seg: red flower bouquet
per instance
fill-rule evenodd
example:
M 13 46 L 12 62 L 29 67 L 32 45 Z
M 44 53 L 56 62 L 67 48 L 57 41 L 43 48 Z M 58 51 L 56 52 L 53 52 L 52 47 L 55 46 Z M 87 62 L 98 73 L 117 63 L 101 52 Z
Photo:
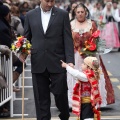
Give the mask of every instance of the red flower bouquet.
M 12 51 L 14 51 L 18 53 L 22 52 L 21 53 L 29 54 L 30 53 L 31 45 L 29 41 L 23 36 L 19 37 L 18 37 L 16 41 L 13 43 L 12 44 L 12 48 L 11 46 Z
M 91 38 L 85 41 L 83 47 L 82 45 L 82 50 L 80 52 L 81 55 L 88 55 L 86 56 L 96 54 L 98 52 L 99 46 L 100 48 L 102 44 L 99 44 L 100 39 L 99 38 L 100 32 L 101 31 L 97 30 L 91 35 L 93 36 L 89 37 Z M 105 43 L 104 42 L 104 44 L 105 44 Z

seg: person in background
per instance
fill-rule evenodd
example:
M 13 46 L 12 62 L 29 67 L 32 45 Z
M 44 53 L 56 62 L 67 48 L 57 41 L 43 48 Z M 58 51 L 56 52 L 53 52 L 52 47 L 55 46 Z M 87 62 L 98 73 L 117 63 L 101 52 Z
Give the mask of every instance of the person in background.
M 11 26 L 14 30 L 15 34 L 18 36 L 22 36 L 24 32 L 24 30 L 20 17 L 20 12 L 18 7 L 16 6 L 12 6 L 11 9 Z
M 20 18 L 21 20 L 23 28 L 24 26 L 25 17 L 26 13 L 26 9 L 22 8 L 24 9 L 21 8 L 20 13 Z
M 119 37 L 119 42 L 120 40 L 120 8 L 116 8 L 115 13 L 115 14 L 114 18 L 117 23 L 118 21 L 118 25 Z M 116 7 L 116 3 L 118 6 L 118 2 L 113 2 L 113 3 Z M 120 52 L 120 48 L 118 48 L 119 53 Z
M 118 2 L 117 1 L 113 1 L 112 4 L 113 4 L 113 8 L 115 11 L 118 7 Z
M 91 14 L 91 10 L 93 9 L 93 7 L 89 0 L 86 0 L 85 5 L 90 12 Z
M 92 11 L 91 15 L 93 20 L 97 22 L 98 22 L 100 18 L 102 15 L 102 6 L 100 2 L 97 2 L 96 5 L 96 9 Z
M 1 49 L 2 50 L 4 51 L 4 49 L 8 49 L 9 48 L 10 50 L 11 46 L 11 45 L 16 38 L 15 37 L 14 35 L 13 37 L 13 33 L 10 25 L 11 21 L 11 16 L 10 11 L 8 7 L 2 4 L 4 3 L 0 2 L 0 45 L 3 45 Z M 16 67 L 15 71 L 13 71 L 13 83 L 17 80 L 18 80 L 19 77 L 22 72 L 22 61 L 21 57 L 20 60 L 13 52 L 12 56 L 13 54 L 13 66 L 17 66 Z M 13 90 L 16 92 L 20 91 L 20 89 L 14 87 Z
M 21 9 L 26 9 L 26 11 L 27 13 L 30 9 L 29 3 L 25 1 L 25 2 L 22 3 L 19 8 L 21 12 Z
M 111 2 L 107 2 L 105 7 L 102 12 L 103 18 L 102 22 L 107 24 L 105 26 L 101 33 L 100 37 L 106 41 L 106 45 L 109 49 L 109 47 L 115 48 L 119 48 L 120 47 L 120 43 L 119 39 L 118 30 L 116 26 L 115 19 L 114 20 L 115 11 L 114 10 Z
M 74 9 L 77 5 L 78 4 L 74 2 L 74 3 L 71 4 L 71 9 L 69 13 L 70 22 L 71 21 L 74 19 L 75 19 L 75 15 L 73 11 Z

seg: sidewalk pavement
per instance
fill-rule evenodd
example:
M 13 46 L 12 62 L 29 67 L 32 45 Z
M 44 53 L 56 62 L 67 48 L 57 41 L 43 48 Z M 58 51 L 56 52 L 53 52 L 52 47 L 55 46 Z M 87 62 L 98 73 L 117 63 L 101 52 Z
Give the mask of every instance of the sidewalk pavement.
M 103 116 L 102 115 L 101 120 L 120 120 L 120 116 Z M 22 120 L 22 118 L 8 118 L 10 119 L 6 118 L 8 119 L 0 118 L 0 120 Z M 24 120 L 36 120 L 36 118 L 24 118 Z M 61 120 L 57 117 L 52 117 L 51 120 Z M 70 117 L 70 119 L 68 120 L 77 120 L 77 117 Z

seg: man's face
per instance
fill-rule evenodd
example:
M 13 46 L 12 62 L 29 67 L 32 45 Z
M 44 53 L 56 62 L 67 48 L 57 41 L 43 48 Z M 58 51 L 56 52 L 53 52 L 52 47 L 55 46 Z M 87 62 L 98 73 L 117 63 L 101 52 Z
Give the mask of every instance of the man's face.
M 55 0 L 39 0 L 41 1 L 41 5 L 42 9 L 46 12 L 46 11 L 50 11 L 51 9 L 55 4 Z
M 117 3 L 113 3 L 113 8 L 116 9 L 117 9 Z

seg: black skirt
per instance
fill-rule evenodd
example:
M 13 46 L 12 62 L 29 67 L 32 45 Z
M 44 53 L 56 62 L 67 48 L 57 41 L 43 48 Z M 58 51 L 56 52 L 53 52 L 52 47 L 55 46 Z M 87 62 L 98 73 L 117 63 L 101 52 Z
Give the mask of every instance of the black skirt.
M 80 120 L 83 120 L 89 118 L 94 118 L 94 114 L 93 109 L 91 103 L 82 103 L 81 106 L 81 111 Z

